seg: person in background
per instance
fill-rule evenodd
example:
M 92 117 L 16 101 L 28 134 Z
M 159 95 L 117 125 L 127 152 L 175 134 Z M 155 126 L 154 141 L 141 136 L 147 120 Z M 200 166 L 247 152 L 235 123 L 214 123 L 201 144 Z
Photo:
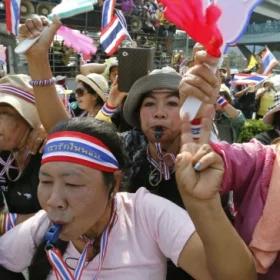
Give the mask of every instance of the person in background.
M 233 196 L 236 213 L 233 223 L 237 231 L 249 247 L 253 254 L 258 275 L 258 280 L 277 280 L 280 276 L 280 257 L 279 253 L 280 249 L 279 242 L 280 227 L 279 218 L 279 203 L 280 199 L 279 184 L 280 165 L 279 142 L 275 145 L 264 146 L 260 142 L 253 140 L 252 142 L 239 144 L 230 144 L 226 142 L 211 142 L 207 145 L 199 145 L 212 151 L 207 155 L 203 155 L 198 152 L 195 157 L 197 161 L 191 163 L 198 165 L 197 171 L 212 171 L 212 164 L 219 162 L 222 158 L 224 167 L 224 174 L 220 174 L 223 184 L 218 183 L 214 186 L 222 193 L 227 193 L 233 190 Z M 189 73 L 190 75 L 182 80 L 180 87 L 180 97 L 182 102 L 189 96 L 193 96 L 202 100 L 206 104 L 215 104 L 218 93 L 216 87 L 212 82 L 215 78 L 214 73 L 205 70 L 204 64 L 214 63 L 213 58 L 207 57 L 205 52 L 197 54 L 197 65 Z
M 272 81 L 266 80 L 265 82 L 264 80 L 262 87 L 259 88 L 256 92 L 256 96 L 255 96 L 257 107 L 256 114 L 257 112 L 256 117 L 257 119 L 262 118 L 267 112 L 272 105 L 273 105 L 275 93 L 276 93 L 276 89 L 275 89 Z
M 106 101 L 108 93 L 108 84 L 106 80 L 101 74 L 92 73 L 85 76 L 85 75 L 80 74 L 76 76 L 77 86 L 75 90 L 75 94 L 78 105 L 80 109 L 84 110 L 81 116 L 90 116 L 94 117 L 102 107 Z
M 106 59 L 104 63 L 92 63 L 82 64 L 80 67 L 80 73 L 83 75 L 87 75 L 93 73 L 101 74 L 105 77 L 109 84 L 110 87 L 118 75 L 118 61 L 116 57 L 112 57 L 107 59 Z
M 273 106 L 269 108 L 268 112 L 264 115 L 263 120 L 264 123 L 272 126 L 272 128 L 264 132 L 262 132 L 258 134 L 253 137 L 265 145 L 269 145 L 273 143 L 276 139 L 280 137 L 280 95 L 277 93 L 274 98 L 274 102 Z
M 252 83 L 252 85 L 245 85 L 243 86 L 239 85 L 234 88 L 233 93 L 234 98 L 235 102 L 234 107 L 242 111 L 242 112 L 246 118 L 247 119 L 252 119 L 256 106 L 255 98 L 255 94 L 256 90 L 255 91 L 255 87 Z
M 18 223 L 29 217 L 39 210 L 40 206 L 37 198 L 38 174 L 40 166 L 41 156 L 40 149 L 45 139 L 46 133 L 42 127 L 36 108 L 33 93 L 33 88 L 30 84 L 30 77 L 22 74 L 16 75 L 5 75 L 0 81 L 0 148 L 1 152 L 0 157 L 0 171 L 1 197 L 4 196 L 7 209 L 3 209 L 0 213 L 0 235 L 1 235 L 13 228 Z M 22 275 L 0 269 L 0 279 L 24 279 Z
M 231 98 L 229 94 L 229 89 L 221 83 L 220 94 L 215 105 L 216 113 L 214 122 L 218 131 L 218 136 L 219 140 L 224 140 L 230 143 L 237 142 L 240 131 L 246 120 L 241 110 L 237 110 L 232 104 Z

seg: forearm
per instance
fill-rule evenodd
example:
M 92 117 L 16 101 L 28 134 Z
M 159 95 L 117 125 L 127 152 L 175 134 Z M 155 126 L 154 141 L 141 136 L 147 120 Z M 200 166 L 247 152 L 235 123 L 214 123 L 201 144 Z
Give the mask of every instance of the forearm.
M 34 91 L 36 102 L 36 106 L 42 123 L 48 133 L 59 121 L 65 120 L 69 118 L 69 116 L 58 96 L 54 84 L 49 86 L 42 86 L 34 87 Z M 28 63 L 29 71 L 30 75 L 33 80 L 46 80 L 52 78 L 52 74 L 49 62 L 47 53 L 45 57 L 35 58 L 28 58 Z
M 216 197 L 216 198 L 210 201 L 196 202 L 191 201 L 183 197 L 183 201 L 201 239 L 204 246 L 207 259 L 208 267 L 212 275 L 214 280 L 225 279 L 236 279 L 243 280 L 257 279 L 251 254 L 232 226 L 222 209 L 219 196 Z
M 228 102 L 223 108 L 224 112 L 227 114 L 230 119 L 234 119 L 235 118 L 239 115 L 239 111 L 231 105 Z
M 106 64 L 92 63 L 87 63 L 89 64 L 84 64 L 80 66 L 80 73 L 84 75 L 89 75 L 87 74 L 94 73 L 101 74 L 105 71 L 106 67 Z

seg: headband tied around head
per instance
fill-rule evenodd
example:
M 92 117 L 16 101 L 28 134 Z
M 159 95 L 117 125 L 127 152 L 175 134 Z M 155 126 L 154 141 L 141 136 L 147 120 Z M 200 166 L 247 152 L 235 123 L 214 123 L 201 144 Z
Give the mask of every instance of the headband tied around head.
M 44 152 L 42 158 L 42 164 L 49 162 L 58 162 L 60 161 L 76 163 L 82 165 L 102 171 L 106 172 L 111 173 L 119 169 L 119 164 L 116 158 L 105 144 L 97 138 L 94 137 L 87 134 L 75 131 L 63 131 L 53 133 L 49 136 L 46 144 L 44 148 Z

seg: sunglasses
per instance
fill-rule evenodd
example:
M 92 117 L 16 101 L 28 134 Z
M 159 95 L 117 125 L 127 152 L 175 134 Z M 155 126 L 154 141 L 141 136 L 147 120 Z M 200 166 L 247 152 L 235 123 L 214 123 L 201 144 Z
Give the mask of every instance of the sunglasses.
M 78 97 L 82 97 L 84 95 L 86 90 L 82 88 L 77 88 L 75 91 L 75 95 Z

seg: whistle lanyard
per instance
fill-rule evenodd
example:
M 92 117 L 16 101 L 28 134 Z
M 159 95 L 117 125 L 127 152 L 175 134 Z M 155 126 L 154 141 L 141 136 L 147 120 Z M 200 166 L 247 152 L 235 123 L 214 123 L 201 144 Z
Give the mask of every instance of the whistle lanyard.
M 74 271 L 74 275 L 70 270 L 64 260 L 59 250 L 54 247 L 46 250 L 46 253 L 49 261 L 56 276 L 57 280 L 81 280 L 82 274 L 86 266 L 86 259 L 88 251 L 93 244 L 94 244 L 94 240 L 88 240 L 81 254 L 76 268 Z M 105 257 L 108 245 L 109 235 L 113 226 L 116 221 L 116 210 L 113 202 L 113 211 L 111 215 L 110 221 L 108 225 L 104 231 L 101 236 L 100 243 L 100 250 L 97 270 L 92 280 L 97 280 L 98 276 L 101 271 L 102 267 Z
M 0 229 L 1 227 L 3 232 L 7 232 L 8 231 L 14 227 L 15 227 L 16 223 L 17 215 L 16 213 L 5 213 L 4 216 L 3 223 L 4 224 L 0 225 Z
M 18 180 L 22 173 L 20 169 L 16 166 L 11 165 L 13 164 L 14 161 L 16 163 L 15 159 L 12 153 L 10 153 L 10 154 L 6 161 L 0 156 L 0 164 L 2 167 L 1 171 L 0 172 L 0 177 L 3 177 L 6 173 L 8 180 L 13 181 L 13 182 Z M 18 172 L 16 178 L 12 179 L 10 176 L 10 171 L 13 170 L 14 170 Z
M 147 158 L 150 163 L 162 174 L 165 180 L 169 180 L 170 178 L 170 169 L 168 165 L 167 165 L 165 161 L 169 156 L 172 163 L 176 162 L 175 161 L 175 157 L 174 154 L 170 153 L 163 154 L 161 147 L 161 145 L 158 141 L 155 145 L 157 153 L 157 155 L 159 159 L 159 161 L 157 161 L 152 158 L 149 153 L 148 148 L 147 149 Z

